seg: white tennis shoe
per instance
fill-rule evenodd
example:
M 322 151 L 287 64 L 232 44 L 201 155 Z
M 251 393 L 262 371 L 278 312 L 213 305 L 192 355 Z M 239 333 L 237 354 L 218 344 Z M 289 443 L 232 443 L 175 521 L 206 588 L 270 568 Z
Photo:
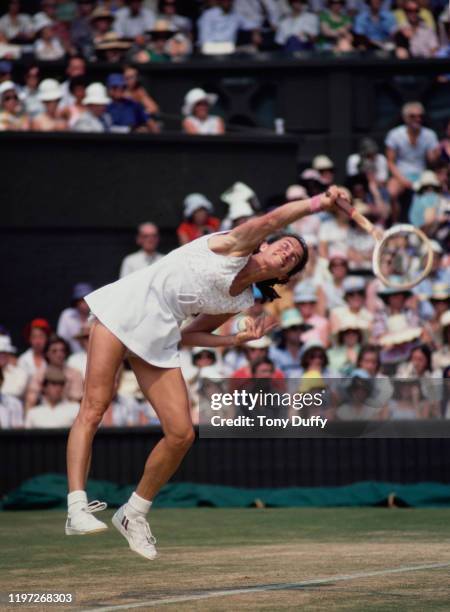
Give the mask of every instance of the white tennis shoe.
M 93 516 L 93 513 L 101 511 L 107 508 L 106 502 L 92 501 L 84 507 L 72 514 L 69 513 L 66 522 L 65 531 L 66 535 L 83 535 L 97 533 L 105 530 L 109 527 L 104 523 Z
M 144 516 L 139 516 L 135 518 L 130 518 L 127 514 L 127 503 L 117 510 L 112 519 L 112 523 L 116 528 L 128 541 L 130 549 L 147 559 L 154 560 L 157 556 L 157 552 L 155 547 L 156 539 L 152 534 L 148 523 Z

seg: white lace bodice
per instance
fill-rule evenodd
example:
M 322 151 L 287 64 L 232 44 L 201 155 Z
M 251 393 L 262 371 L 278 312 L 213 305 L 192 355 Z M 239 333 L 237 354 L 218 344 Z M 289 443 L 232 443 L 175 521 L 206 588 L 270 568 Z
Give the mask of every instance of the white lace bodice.
M 249 288 L 237 296 L 231 296 L 229 292 L 230 287 L 235 277 L 246 264 L 249 257 L 233 257 L 215 254 L 208 246 L 208 241 L 211 237 L 211 233 L 184 246 L 173 253 L 178 260 L 180 265 L 187 273 L 178 294 L 178 301 L 185 314 L 192 314 L 192 310 L 198 313 L 212 314 L 235 313 L 245 310 L 254 304 L 253 291 Z M 188 307 L 186 312 L 183 305 Z

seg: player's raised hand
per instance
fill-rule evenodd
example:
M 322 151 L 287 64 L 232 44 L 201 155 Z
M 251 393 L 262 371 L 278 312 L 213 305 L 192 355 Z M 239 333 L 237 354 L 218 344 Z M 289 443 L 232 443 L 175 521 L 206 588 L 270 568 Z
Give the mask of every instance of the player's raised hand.
M 320 203 L 322 209 L 331 212 L 336 212 L 338 208 L 337 202 L 345 203 L 349 206 L 351 206 L 351 201 L 352 199 L 351 194 L 347 188 L 335 185 L 331 185 L 325 193 L 321 194 L 321 198 Z

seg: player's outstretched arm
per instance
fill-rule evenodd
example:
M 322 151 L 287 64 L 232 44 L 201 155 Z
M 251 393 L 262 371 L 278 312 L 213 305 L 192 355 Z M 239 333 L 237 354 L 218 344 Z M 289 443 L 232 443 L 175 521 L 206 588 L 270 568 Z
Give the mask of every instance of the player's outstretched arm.
M 310 199 L 289 202 L 264 215 L 250 220 L 235 228 L 227 234 L 213 237 L 210 241 L 210 247 L 217 252 L 237 256 L 244 256 L 249 254 L 269 236 L 283 229 L 293 222 L 307 215 L 324 210 L 333 210 L 337 199 L 340 198 L 348 200 L 348 192 L 344 189 L 332 185 L 327 191 Z

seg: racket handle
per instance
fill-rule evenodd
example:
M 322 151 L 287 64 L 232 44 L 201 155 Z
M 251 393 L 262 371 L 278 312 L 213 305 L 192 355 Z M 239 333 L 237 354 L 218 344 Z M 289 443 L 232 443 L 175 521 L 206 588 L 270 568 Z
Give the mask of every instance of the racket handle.
M 377 230 L 373 224 L 363 215 L 356 210 L 348 201 L 341 199 L 337 199 L 336 204 L 339 208 L 341 210 L 347 214 L 355 223 L 368 233 L 378 239 Z

